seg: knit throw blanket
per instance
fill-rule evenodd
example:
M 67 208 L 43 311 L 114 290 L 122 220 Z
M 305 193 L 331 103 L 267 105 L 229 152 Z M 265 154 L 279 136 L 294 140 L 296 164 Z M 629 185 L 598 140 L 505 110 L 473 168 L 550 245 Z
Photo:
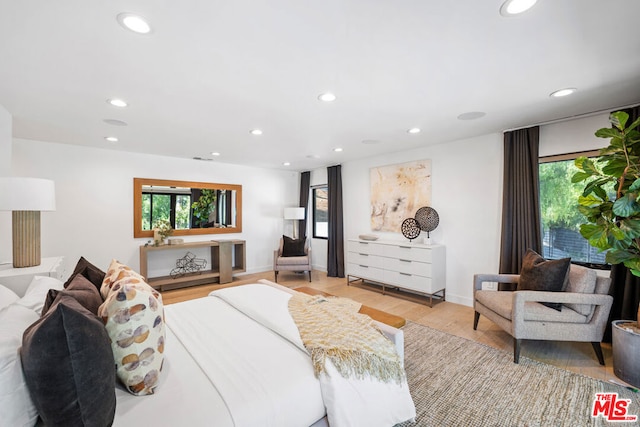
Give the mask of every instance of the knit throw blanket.
M 369 375 L 382 381 L 400 383 L 404 378 L 405 373 L 393 343 L 374 325 L 370 317 L 358 313 L 361 304 L 349 299 L 335 297 L 311 296 L 297 292 L 289 301 L 289 310 L 298 328 L 305 347 L 310 354 L 316 377 L 325 371 L 325 363 L 328 358 L 344 378 L 355 378 L 362 379 Z

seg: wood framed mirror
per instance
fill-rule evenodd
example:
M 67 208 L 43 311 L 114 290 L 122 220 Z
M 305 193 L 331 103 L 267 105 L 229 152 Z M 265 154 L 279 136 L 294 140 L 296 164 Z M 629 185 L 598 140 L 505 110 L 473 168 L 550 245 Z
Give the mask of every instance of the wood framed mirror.
M 133 214 L 134 238 L 153 237 L 153 225 L 159 220 L 169 220 L 173 229 L 172 236 L 213 234 L 236 233 L 242 232 L 242 185 L 141 178 L 134 178 L 133 183 Z

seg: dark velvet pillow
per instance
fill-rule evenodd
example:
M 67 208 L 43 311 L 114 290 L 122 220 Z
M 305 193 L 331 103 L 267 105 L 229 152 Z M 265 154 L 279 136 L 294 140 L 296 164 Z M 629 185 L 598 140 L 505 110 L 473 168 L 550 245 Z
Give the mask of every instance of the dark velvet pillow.
M 105 276 L 105 272 L 100 269 L 92 264 L 83 257 L 81 257 L 78 262 L 73 272 L 65 283 L 63 288 L 67 288 L 73 279 L 75 275 L 80 274 L 86 278 L 100 291 L 101 286 Z
M 555 260 L 547 260 L 531 249 L 528 249 L 524 257 L 517 290 L 524 290 L 547 291 L 560 292 L 565 290 L 567 284 L 571 258 L 566 258 Z M 561 312 L 562 303 L 558 303 L 542 302 L 541 304 Z
M 20 353 L 25 380 L 32 399 L 44 424 L 48 426 L 112 426 L 116 407 L 115 390 L 116 379 L 113 355 L 108 334 L 101 320 L 84 308 L 73 297 L 61 295 L 42 318 L 30 326 L 24 333 Z
M 283 246 L 282 257 L 306 256 L 304 249 L 306 240 L 305 238 L 297 239 L 293 239 L 287 236 L 283 236 L 283 242 L 284 240 Z
M 78 301 L 81 305 L 92 313 L 97 315 L 99 306 L 103 303 L 103 301 L 100 293 L 93 283 L 92 283 L 84 276 L 80 274 L 76 274 L 70 278 L 69 284 L 62 290 L 50 289 L 47 294 L 42 312 L 43 317 L 52 305 L 58 295 L 67 295 L 72 297 Z

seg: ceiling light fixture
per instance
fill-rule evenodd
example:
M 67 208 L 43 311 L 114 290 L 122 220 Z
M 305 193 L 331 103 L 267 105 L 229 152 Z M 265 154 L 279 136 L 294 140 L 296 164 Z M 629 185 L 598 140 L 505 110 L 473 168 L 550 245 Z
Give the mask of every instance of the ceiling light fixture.
M 335 95 L 332 93 L 327 92 L 327 93 L 320 94 L 318 97 L 318 99 L 324 102 L 331 102 L 336 100 L 336 95 Z
M 120 120 L 114 119 L 104 119 L 103 121 L 108 124 L 115 126 L 126 126 L 129 125 L 125 122 Z
M 416 127 L 415 127 L 407 130 L 408 133 L 413 134 L 417 134 L 421 132 L 421 129 Z
M 258 129 L 254 129 L 250 131 L 250 134 L 257 136 L 261 135 L 263 134 L 262 130 Z
M 557 90 L 553 92 L 548 96 L 552 97 L 564 97 L 572 94 L 576 92 L 578 90 L 575 88 L 566 88 L 558 90 Z
M 290 162 L 284 162 L 283 165 L 286 166 L 290 166 Z
M 512 17 L 522 13 L 530 9 L 536 4 L 537 0 L 506 0 L 500 8 L 500 14 L 505 17 Z
M 213 156 L 220 156 L 220 153 L 218 152 L 211 152 L 210 154 Z
M 121 99 L 113 98 L 115 99 L 108 99 L 107 101 L 110 105 L 123 108 L 128 106 L 127 102 Z
M 121 26 L 129 30 L 139 34 L 147 34 L 151 32 L 151 28 L 149 24 L 145 18 L 139 15 L 134 14 L 130 13 L 122 13 L 117 15 L 117 19 Z
M 118 142 L 118 138 L 113 136 L 107 136 L 109 137 L 105 137 L 104 139 L 110 142 Z
M 476 112 L 469 112 L 461 114 L 457 117 L 460 120 L 473 120 L 484 117 L 487 114 L 483 112 L 474 111 Z
M 334 150 L 332 151 L 337 152 L 342 152 L 343 150 L 344 149 L 337 147 L 339 148 L 334 148 Z

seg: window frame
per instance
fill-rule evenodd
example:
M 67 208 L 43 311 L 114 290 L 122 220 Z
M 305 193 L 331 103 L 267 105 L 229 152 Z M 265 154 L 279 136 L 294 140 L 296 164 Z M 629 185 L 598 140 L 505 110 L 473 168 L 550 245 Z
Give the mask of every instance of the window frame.
M 577 158 L 582 156 L 590 158 L 598 157 L 600 154 L 599 150 L 586 150 L 588 151 L 583 151 L 543 156 L 539 157 L 538 161 L 538 165 L 549 163 L 574 160 Z M 570 263 L 583 266 L 593 269 L 604 270 L 610 270 L 612 265 L 605 263 L 601 264 L 574 260 Z M 543 231 L 542 222 L 542 212 L 540 212 L 541 231 Z M 539 208 L 542 209 L 541 203 Z M 540 182 L 538 178 L 539 184 L 540 186 Z
M 327 195 L 328 200 L 328 184 L 321 184 L 323 185 L 318 185 L 311 188 L 312 210 L 312 237 L 315 239 L 321 239 L 328 240 L 328 226 L 329 222 L 327 209 L 327 219 L 326 221 L 327 225 L 327 236 L 318 235 L 317 228 L 317 217 L 316 213 L 317 209 L 316 204 L 317 199 L 316 192 L 318 190 L 324 190 Z

